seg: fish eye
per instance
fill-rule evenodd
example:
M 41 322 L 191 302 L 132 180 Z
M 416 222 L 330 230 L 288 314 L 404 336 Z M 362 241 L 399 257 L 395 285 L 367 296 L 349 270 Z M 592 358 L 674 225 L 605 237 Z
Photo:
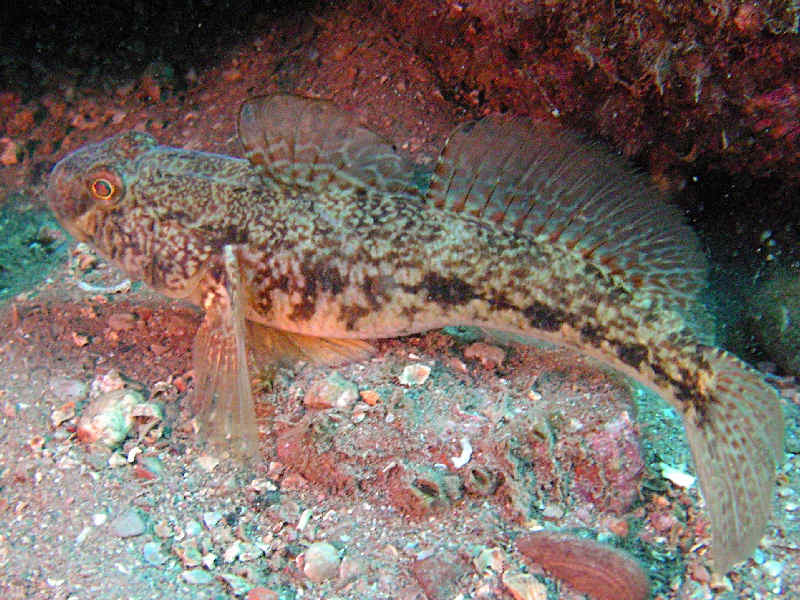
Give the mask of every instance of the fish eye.
M 92 172 L 87 179 L 87 183 L 88 189 L 94 199 L 98 201 L 103 206 L 109 207 L 113 206 L 118 202 L 122 195 L 123 187 L 121 179 L 114 172 L 107 168 L 103 167 Z
M 106 201 L 112 197 L 115 191 L 113 183 L 103 178 L 99 178 L 92 181 L 91 189 L 94 196 L 98 199 Z

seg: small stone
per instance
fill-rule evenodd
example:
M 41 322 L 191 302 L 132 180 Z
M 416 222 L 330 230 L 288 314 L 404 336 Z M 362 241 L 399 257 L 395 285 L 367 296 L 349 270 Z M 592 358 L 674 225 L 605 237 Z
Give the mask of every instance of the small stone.
M 186 522 L 185 531 L 186 535 L 190 537 L 194 537 L 200 535 L 203 531 L 201 524 L 195 520 L 190 520 Z
M 166 520 L 162 520 L 154 526 L 154 532 L 156 536 L 162 539 L 165 539 L 172 536 L 173 532 L 171 527 Z
M 196 461 L 199 466 L 204 470 L 210 474 L 219 464 L 219 460 L 215 457 L 207 455 L 203 455 L 198 457 Z
M 110 448 L 118 446 L 128 435 L 133 425 L 133 410 L 136 405 L 144 401 L 142 395 L 135 391 L 122 389 L 103 394 L 89 404 L 84 410 L 78 422 L 77 433 L 79 439 L 85 443 L 97 443 Z
M 163 564 L 169 558 L 162 551 L 161 544 L 157 542 L 146 542 L 143 547 L 143 556 L 145 561 L 150 564 L 156 566 Z
M 345 581 L 357 578 L 366 572 L 365 566 L 362 560 L 349 556 L 345 556 L 341 562 L 339 570 L 339 576 Z
M 563 507 L 557 504 L 551 504 L 546 505 L 542 512 L 542 518 L 547 521 L 560 521 L 564 517 L 565 511 Z
M 184 567 L 191 568 L 200 566 L 203 562 L 203 558 L 202 554 L 197 546 L 195 539 L 188 539 L 174 546 L 173 545 L 173 550 L 181 561 Z
M 97 513 L 92 515 L 92 521 L 94 525 L 99 527 L 107 522 L 107 515 L 104 513 Z
M 190 584 L 199 585 L 204 585 L 212 582 L 214 578 L 211 573 L 201 568 L 196 568 L 183 571 L 181 575 L 184 581 Z
M 253 586 L 248 580 L 231 573 L 222 573 L 220 576 L 226 581 L 231 588 L 232 593 L 236 596 L 246 595 Z
M 775 578 L 779 577 L 783 570 L 784 566 L 783 564 L 775 560 L 766 560 L 761 567 L 762 571 L 769 576 Z
M 403 370 L 399 378 L 399 382 L 404 385 L 421 385 L 427 380 L 431 372 L 431 368 L 426 365 L 417 363 L 417 364 L 406 365 Z
M 220 511 L 208 511 L 203 514 L 203 520 L 207 528 L 211 529 L 219 523 L 223 516 Z
M 663 463 L 661 463 L 662 476 L 678 486 L 687 489 L 693 486 L 696 479 L 695 477 L 685 472 Z
M 339 568 L 340 561 L 336 549 L 330 544 L 326 542 L 317 542 L 308 547 L 304 554 L 304 563 L 303 570 L 306 576 L 312 581 L 317 583 L 337 577 Z
M 504 586 L 515 600 L 547 600 L 547 590 L 546 586 L 537 580 L 532 575 L 524 573 L 513 573 L 507 571 L 503 573 L 502 580 Z
M 17 143 L 7 137 L 0 138 L 0 142 L 3 146 L 3 150 L 0 153 L 0 163 L 6 166 L 10 166 L 18 163 L 18 158 L 17 158 L 19 147 Z
M 239 555 L 241 543 L 237 540 L 230 545 L 225 551 L 223 555 L 223 560 L 227 563 L 231 563 L 235 561 Z
M 257 587 L 250 589 L 246 596 L 246 600 L 279 600 L 279 595 L 272 590 L 262 587 Z
M 75 402 L 71 401 L 68 401 L 52 411 L 50 417 L 52 426 L 55 428 L 59 427 L 61 424 L 75 417 Z
M 127 312 L 112 313 L 108 318 L 108 324 L 111 329 L 115 331 L 127 331 L 136 328 L 136 318 L 134 314 Z
M 134 537 L 143 534 L 146 528 L 146 524 L 136 509 L 131 508 L 112 521 L 111 528 L 115 535 L 122 538 Z
M 310 408 L 317 408 L 321 409 L 335 407 L 335 408 L 344 409 L 352 405 L 359 397 L 357 386 L 334 371 L 325 379 L 314 383 L 306 394 L 303 401 L 306 406 Z
M 505 359 L 505 351 L 501 348 L 481 342 L 476 342 L 464 348 L 464 356 L 467 358 L 475 358 L 479 360 L 484 368 L 489 369 L 493 369 L 502 364 Z
M 496 547 L 491 548 L 484 548 L 473 560 L 473 565 L 477 573 L 482 574 L 489 568 L 496 573 L 501 573 L 506 563 L 506 556 L 502 548 Z
M 243 562 L 254 560 L 262 555 L 262 550 L 257 546 L 253 544 L 249 543 L 241 543 L 239 547 L 238 559 Z
M 364 390 L 360 392 L 360 397 L 363 402 L 370 406 L 376 406 L 380 400 L 380 395 L 374 390 Z
M 118 450 L 112 453 L 107 462 L 110 467 L 115 468 L 123 466 L 128 464 L 127 458 L 122 454 Z
M 242 73 L 237 69 L 233 68 L 231 69 L 227 69 L 222 72 L 222 78 L 227 82 L 231 83 L 240 80 L 242 77 Z

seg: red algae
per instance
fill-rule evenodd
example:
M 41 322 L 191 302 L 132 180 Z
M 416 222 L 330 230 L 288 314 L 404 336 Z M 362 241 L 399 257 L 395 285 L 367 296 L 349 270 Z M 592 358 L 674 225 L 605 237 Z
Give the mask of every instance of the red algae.
M 553 576 L 562 580 L 581 592 L 596 600 L 646 600 L 649 596 L 649 579 L 640 565 L 631 557 L 609 546 L 571 534 L 548 531 L 540 531 L 517 537 L 517 549 Z

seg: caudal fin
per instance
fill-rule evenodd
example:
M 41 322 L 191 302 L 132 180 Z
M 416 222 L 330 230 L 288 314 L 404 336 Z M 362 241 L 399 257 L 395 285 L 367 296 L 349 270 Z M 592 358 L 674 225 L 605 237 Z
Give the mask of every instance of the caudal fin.
M 764 533 L 770 513 L 775 484 L 775 468 L 782 462 L 784 425 L 780 400 L 775 390 L 751 367 L 724 351 L 708 347 L 703 354 L 709 365 L 709 372 L 702 372 L 699 384 L 702 398 L 684 417 L 688 440 L 692 451 L 702 491 L 710 514 L 712 529 L 712 554 L 715 572 L 725 573 L 737 562 L 750 557 Z

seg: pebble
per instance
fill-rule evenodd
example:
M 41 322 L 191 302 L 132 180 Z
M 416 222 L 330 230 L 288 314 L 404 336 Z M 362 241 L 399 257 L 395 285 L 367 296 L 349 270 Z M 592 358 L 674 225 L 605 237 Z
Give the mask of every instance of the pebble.
M 203 455 L 198 457 L 196 461 L 199 466 L 206 472 L 210 473 L 217 467 L 219 463 L 219 459 L 215 457 L 207 455 Z
M 246 600 L 279 600 L 279 595 L 272 590 L 262 587 L 254 587 L 247 593 Z
M 210 583 L 214 579 L 212 574 L 201 568 L 194 568 L 192 569 L 184 570 L 181 575 L 184 581 L 191 584 L 198 585 L 204 585 Z
M 193 539 L 188 539 L 174 546 L 173 545 L 173 550 L 180 559 L 184 567 L 190 568 L 200 566 L 203 562 L 203 556 L 199 549 L 195 540 Z
M 464 348 L 464 357 L 478 359 L 484 368 L 491 369 L 501 365 L 505 359 L 505 351 L 499 347 L 480 342 L 476 342 Z
M 249 592 L 254 585 L 244 578 L 231 573 L 221 573 L 221 578 L 225 580 L 231 588 L 232 593 L 236 596 L 241 596 Z
M 223 516 L 220 511 L 208 511 L 203 514 L 203 520 L 207 528 L 211 529 L 219 523 Z
M 156 566 L 163 564 L 168 558 L 162 551 L 161 545 L 160 543 L 151 541 L 144 544 L 143 549 L 143 556 L 145 561 L 150 564 Z
M 138 404 L 144 402 L 142 395 L 136 391 L 123 389 L 109 392 L 103 394 L 86 406 L 78 422 L 77 433 L 78 437 L 82 442 L 91 444 L 96 443 L 112 448 L 118 446 L 128 435 L 133 425 L 133 409 Z
M 200 535 L 203 531 L 202 525 L 195 520 L 188 520 L 185 527 L 185 532 L 187 536 L 192 537 Z
M 503 573 L 502 580 L 503 584 L 510 594 L 516 600 L 547 600 L 547 588 L 532 575 L 525 573 L 512 573 L 510 570 Z
M 761 569 L 770 577 L 777 578 L 782 573 L 784 566 L 783 564 L 775 560 L 767 560 L 761 565 Z
M 412 364 L 405 366 L 399 378 L 399 382 L 404 385 L 422 385 L 429 377 L 432 369 L 426 365 L 420 364 Z
M 477 573 L 482 574 L 489 568 L 496 573 L 501 573 L 507 561 L 505 553 L 501 547 L 494 547 L 492 548 L 484 548 L 473 560 L 473 565 Z
M 144 533 L 146 526 L 144 521 L 136 509 L 132 508 L 117 517 L 111 524 L 111 528 L 115 535 L 122 538 L 134 537 Z
M 17 157 L 19 145 L 8 137 L 2 137 L 0 141 L 3 145 L 3 149 L 0 155 L 0 163 L 6 166 L 10 166 L 18 163 Z
M 345 409 L 352 405 L 359 397 L 358 389 L 356 385 L 343 377 L 339 373 L 333 372 L 323 380 L 315 382 L 310 388 L 306 394 L 303 401 L 306 406 L 310 408 L 334 408 Z
M 330 543 L 324 542 L 317 542 L 308 547 L 304 554 L 304 560 L 303 573 L 312 581 L 317 583 L 337 577 L 340 563 L 337 550 Z

